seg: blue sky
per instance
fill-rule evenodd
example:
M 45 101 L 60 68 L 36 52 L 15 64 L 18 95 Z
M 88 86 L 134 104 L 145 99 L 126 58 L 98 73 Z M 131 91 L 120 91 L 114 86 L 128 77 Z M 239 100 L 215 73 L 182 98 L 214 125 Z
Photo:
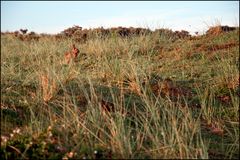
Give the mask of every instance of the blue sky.
M 130 27 L 128 26 L 139 27 L 149 27 L 150 29 L 161 28 L 168 28 L 174 30 L 179 30 L 183 29 L 191 32 L 192 33 L 196 31 L 202 32 L 210 26 L 220 22 L 223 25 L 229 25 L 234 26 L 239 25 L 239 1 L 178 1 L 130 1 L 84 1 L 37 1 L 1 1 L 1 31 L 13 31 L 18 30 L 21 28 L 25 28 L 40 33 L 58 33 L 69 27 L 76 25 L 82 26 L 84 28 L 94 28 L 103 26 L 104 28 L 121 26 Z

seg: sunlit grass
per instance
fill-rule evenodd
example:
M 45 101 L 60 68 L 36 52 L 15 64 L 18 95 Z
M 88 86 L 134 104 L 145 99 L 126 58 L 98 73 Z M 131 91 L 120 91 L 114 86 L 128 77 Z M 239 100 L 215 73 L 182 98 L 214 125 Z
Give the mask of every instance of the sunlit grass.
M 203 44 L 210 46 L 216 44 L 223 44 L 233 41 L 239 43 L 239 30 L 210 38 L 212 43 L 206 44 L 210 37 L 203 36 L 197 40 L 191 41 L 187 39 L 172 41 L 170 37 L 162 35 L 146 35 L 127 38 L 113 37 L 102 39 L 98 38 L 89 40 L 85 43 L 76 43 L 70 40 L 55 41 L 47 38 L 29 42 L 18 40 L 8 35 L 1 36 L 1 155 L 1 159 L 24 158 L 157 158 L 197 159 L 202 158 L 239 158 L 239 150 L 239 46 L 217 50 L 209 51 L 198 47 Z M 73 42 L 80 51 L 77 63 L 71 61 L 69 65 L 64 62 L 64 53 L 69 50 Z M 114 111 L 106 111 L 106 107 L 113 107 Z M 190 92 L 191 96 L 183 95 Z

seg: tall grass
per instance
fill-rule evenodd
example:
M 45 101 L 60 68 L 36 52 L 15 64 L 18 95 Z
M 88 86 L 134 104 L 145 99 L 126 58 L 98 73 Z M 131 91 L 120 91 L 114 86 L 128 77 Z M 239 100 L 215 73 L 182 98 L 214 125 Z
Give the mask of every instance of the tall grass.
M 199 58 L 187 57 L 188 46 L 193 47 L 197 43 L 204 43 L 204 37 L 191 43 L 187 40 L 177 41 L 170 45 L 171 39 L 165 36 L 145 35 L 138 37 L 125 38 L 113 37 L 103 39 L 97 38 L 88 41 L 84 44 L 76 43 L 76 47 L 80 49 L 79 61 L 75 63 L 65 64 L 63 55 L 74 42 L 67 40 L 59 42 L 48 39 L 39 39 L 41 41 L 23 42 L 8 36 L 2 36 L 1 41 L 1 106 L 6 106 L 1 111 L 1 123 L 9 122 L 9 117 L 5 116 L 5 109 L 14 109 L 20 116 L 21 112 L 28 115 L 21 119 L 22 125 L 14 124 L 23 130 L 9 139 L 6 143 L 1 144 L 2 158 L 22 157 L 69 158 L 159 158 L 177 158 L 186 159 L 211 158 L 213 153 L 218 156 L 223 154 L 225 158 L 237 158 L 239 149 L 239 120 L 239 99 L 237 92 L 239 72 L 236 60 L 238 50 L 227 50 L 228 55 L 220 56 L 214 63 L 204 53 L 195 53 L 205 55 Z M 153 75 L 161 75 L 162 79 L 170 77 L 180 87 L 190 87 L 201 108 L 192 107 L 187 97 L 177 97 L 173 98 L 169 95 L 155 94 L 151 88 Z M 227 106 L 219 102 L 217 95 L 227 95 L 231 99 Z M 223 135 L 215 135 L 208 126 L 214 123 L 216 129 L 225 131 Z M 103 101 L 114 106 L 114 112 L 105 111 Z M 4 135 L 8 135 L 12 127 L 3 124 Z M 230 36 L 239 43 L 239 38 L 236 37 L 236 32 L 232 32 Z M 7 146 L 17 148 L 11 150 L 12 154 L 7 151 Z M 198 80 L 194 75 L 200 74 Z M 215 145 L 216 139 L 221 141 Z M 194 84 L 189 82 L 194 78 Z M 179 82 L 185 80 L 184 85 Z M 222 149 L 215 149 L 221 145 Z M 163 48 L 157 51 L 158 46 Z M 87 58 L 82 57 L 84 52 Z M 158 70 L 159 62 L 161 66 Z M 10 120 L 15 118 L 10 116 Z

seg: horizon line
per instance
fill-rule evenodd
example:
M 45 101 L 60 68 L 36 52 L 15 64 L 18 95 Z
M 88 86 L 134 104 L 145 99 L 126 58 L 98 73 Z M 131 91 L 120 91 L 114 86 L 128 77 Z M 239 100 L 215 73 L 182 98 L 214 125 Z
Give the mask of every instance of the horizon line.
M 8 30 L 1 30 L 1 33 L 5 33 L 7 32 L 12 33 L 18 31 L 20 31 L 22 29 L 27 29 L 29 33 L 30 32 L 33 32 L 39 34 L 51 34 L 49 35 L 59 34 L 65 30 L 71 28 L 75 26 L 78 26 L 82 28 L 82 30 L 87 29 L 87 30 L 101 28 L 105 29 L 118 28 L 122 27 L 123 28 L 139 28 L 148 29 L 152 31 L 154 31 L 158 29 L 166 29 L 174 31 L 186 31 L 190 34 L 196 33 L 196 32 L 204 34 L 207 30 L 207 29 L 205 29 L 201 31 L 197 30 L 193 31 L 194 30 L 190 31 L 185 29 L 172 29 L 169 27 L 157 27 L 151 28 L 151 27 L 131 26 L 120 26 L 122 25 L 116 26 L 108 26 L 110 27 L 102 26 L 87 27 L 83 27 L 79 25 L 75 25 L 75 24 L 70 27 L 66 27 L 61 31 L 47 32 L 43 32 L 39 31 L 29 30 L 28 28 L 24 27 L 20 28 L 17 30 L 12 31 Z M 208 30 L 209 28 L 213 27 L 220 26 L 239 27 L 239 25 L 228 25 L 216 24 L 218 25 L 207 26 Z M 191 28 L 191 25 L 190 26 Z

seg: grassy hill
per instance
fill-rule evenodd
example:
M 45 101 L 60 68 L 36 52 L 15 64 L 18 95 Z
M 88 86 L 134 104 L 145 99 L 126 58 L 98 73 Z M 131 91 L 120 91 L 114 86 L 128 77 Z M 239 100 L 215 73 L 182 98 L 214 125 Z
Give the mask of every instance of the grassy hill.
M 53 37 L 43 37 L 36 40 L 23 41 L 11 34 L 1 35 L 1 159 L 24 158 L 64 158 L 68 159 L 75 158 L 189 158 L 239 158 L 239 98 L 240 94 L 239 79 L 239 29 L 233 31 L 192 37 L 174 38 L 164 32 L 123 37 L 112 35 L 104 38 L 96 37 L 83 42 L 75 42 L 71 37 L 57 40 Z M 78 59 L 65 64 L 64 53 L 70 49 L 73 42 L 80 51 Z

